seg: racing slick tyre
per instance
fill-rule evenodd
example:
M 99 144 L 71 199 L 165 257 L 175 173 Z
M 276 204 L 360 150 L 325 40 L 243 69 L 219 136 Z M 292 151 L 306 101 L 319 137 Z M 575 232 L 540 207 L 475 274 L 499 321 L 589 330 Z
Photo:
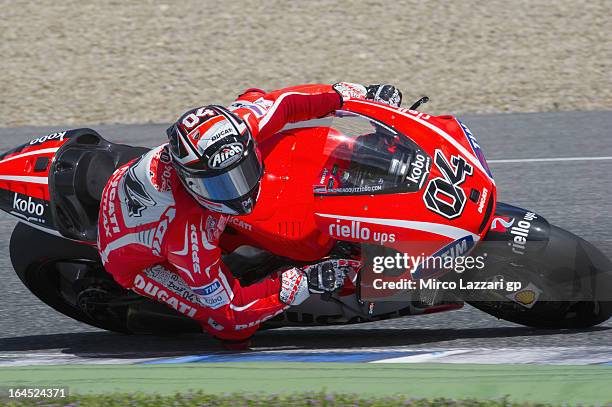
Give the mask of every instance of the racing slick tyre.
M 118 285 L 108 273 L 104 270 L 95 247 L 80 243 L 44 232 L 23 223 L 18 223 L 11 236 L 10 247 L 11 260 L 16 273 L 24 285 L 39 299 L 57 311 L 76 320 L 101 329 L 126 334 L 147 334 L 162 335 L 186 333 L 202 333 L 202 326 L 195 321 L 178 313 L 165 305 L 133 293 Z
M 20 222 L 13 231 L 10 242 L 10 255 L 15 272 L 25 286 L 39 299 L 57 311 L 78 321 L 106 330 L 122 333 L 132 333 L 126 326 L 127 307 L 118 307 L 112 310 L 101 307 L 95 308 L 96 301 L 108 301 L 110 296 L 125 294 L 124 290 L 105 275 L 99 262 L 98 254 L 94 247 L 78 243 L 52 235 Z M 85 281 L 89 282 L 91 286 L 85 287 Z
M 520 281 L 523 287 L 514 293 L 501 290 L 473 291 L 463 297 L 469 304 L 497 318 L 531 327 L 549 329 L 575 329 L 588 328 L 604 322 L 612 316 L 612 262 L 598 249 L 584 239 L 551 224 L 547 242 L 533 242 L 542 244 L 540 249 L 522 256 L 508 257 L 508 249 L 496 250 L 486 246 L 479 248 L 477 255 L 487 253 L 484 269 L 463 278 L 478 280 L 492 280 Z

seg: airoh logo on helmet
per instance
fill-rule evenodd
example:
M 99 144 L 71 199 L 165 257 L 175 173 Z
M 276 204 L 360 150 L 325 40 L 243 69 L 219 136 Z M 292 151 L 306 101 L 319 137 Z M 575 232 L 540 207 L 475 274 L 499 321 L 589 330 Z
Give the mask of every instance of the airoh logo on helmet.
M 227 167 L 236 162 L 241 158 L 244 148 L 241 143 L 236 142 L 236 143 L 227 144 L 222 146 L 217 152 L 212 155 L 208 161 L 208 164 L 211 169 L 222 169 Z

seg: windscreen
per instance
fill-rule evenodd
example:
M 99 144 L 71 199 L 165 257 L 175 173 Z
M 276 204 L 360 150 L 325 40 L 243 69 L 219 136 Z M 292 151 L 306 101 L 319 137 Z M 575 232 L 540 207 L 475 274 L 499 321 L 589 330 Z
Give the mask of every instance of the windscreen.
M 315 182 L 314 191 L 316 195 L 355 195 L 412 192 L 417 191 L 422 187 L 431 166 L 431 158 L 425 153 L 407 136 L 386 125 L 371 118 L 351 112 L 337 111 L 329 126 L 329 131 L 324 151 L 327 161 Z

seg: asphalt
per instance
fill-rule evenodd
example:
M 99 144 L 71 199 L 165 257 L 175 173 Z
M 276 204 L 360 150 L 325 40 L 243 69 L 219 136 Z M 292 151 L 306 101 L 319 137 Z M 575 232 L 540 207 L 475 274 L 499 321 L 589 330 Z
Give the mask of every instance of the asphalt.
M 462 119 L 477 137 L 489 160 L 498 186 L 499 200 L 533 210 L 559 226 L 567 229 L 590 241 L 612 258 L 612 159 L 563 161 L 495 162 L 499 160 L 574 157 L 612 157 L 612 112 L 557 112 L 549 113 L 490 115 L 465 115 Z M 260 349 L 380 349 L 392 347 L 407 347 L 411 349 L 486 348 L 491 349 L 565 347 L 608 347 L 612 356 L 612 320 L 586 331 L 548 331 L 531 329 L 498 320 L 470 307 L 461 310 L 429 316 L 411 317 L 374 323 L 340 327 L 308 329 L 284 329 L 261 332 L 256 337 L 255 346 Z M 106 357 L 125 358 L 168 357 L 220 349 L 215 342 L 203 335 L 157 337 L 127 336 L 101 331 L 71 320 L 48 308 L 26 290 L 13 272 L 8 255 L 8 240 L 15 222 L 3 212 L 0 217 L 0 276 L 3 296 L 0 306 L 0 358 L 18 358 L 33 354 L 60 354 L 88 358 Z M 165 124 L 92 126 L 108 139 L 119 142 L 148 146 L 164 142 Z M 0 128 L 0 151 L 63 128 L 55 127 Z

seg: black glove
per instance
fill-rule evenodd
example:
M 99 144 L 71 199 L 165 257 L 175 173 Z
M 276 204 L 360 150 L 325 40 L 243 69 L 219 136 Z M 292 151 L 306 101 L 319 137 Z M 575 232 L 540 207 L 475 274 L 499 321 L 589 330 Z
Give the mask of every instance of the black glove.
M 342 259 L 330 259 L 311 265 L 305 266 L 300 268 L 294 267 L 281 273 L 281 289 L 279 295 L 280 300 L 287 305 L 299 305 L 309 297 L 311 293 L 331 293 L 343 288 L 345 277 L 351 270 L 358 271 L 361 266 L 360 262 L 356 260 Z
M 391 106 L 398 107 L 400 106 L 402 99 L 402 95 L 401 91 L 394 86 L 389 84 L 377 84 L 373 85 L 370 85 L 366 87 L 367 92 L 366 99 L 387 104 Z
M 316 293 L 333 292 L 341 288 L 344 283 L 344 278 L 346 273 L 344 268 L 338 267 L 337 260 L 328 260 L 312 265 L 303 267 L 302 270 L 306 274 L 308 282 L 308 288 L 310 292 Z

